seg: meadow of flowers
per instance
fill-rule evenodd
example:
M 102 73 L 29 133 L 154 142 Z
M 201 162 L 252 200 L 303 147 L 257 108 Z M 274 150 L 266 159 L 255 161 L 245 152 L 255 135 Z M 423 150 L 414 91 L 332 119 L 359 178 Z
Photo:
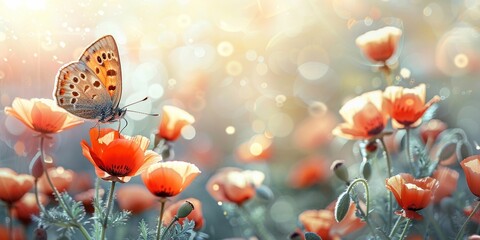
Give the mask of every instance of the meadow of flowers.
M 4 1 L 0 10 L 0 101 L 3 112 L 0 119 L 0 239 L 199 239 L 293 239 L 480 239 L 480 145 L 479 110 L 476 78 L 480 72 L 479 1 L 440 1 L 436 3 L 422 3 L 415 1 L 290 1 L 286 0 L 224 1 L 92 1 Z

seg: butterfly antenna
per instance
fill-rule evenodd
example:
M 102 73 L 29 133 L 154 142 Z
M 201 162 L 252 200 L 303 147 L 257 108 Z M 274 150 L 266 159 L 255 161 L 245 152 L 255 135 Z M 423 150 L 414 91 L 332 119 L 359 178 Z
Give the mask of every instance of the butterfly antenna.
M 119 131 L 120 133 L 124 131 L 123 130 L 128 126 L 128 122 L 125 118 L 121 118 L 125 121 L 126 125 Z M 121 119 L 119 122 L 119 129 L 120 127 Z
M 147 100 L 148 98 L 149 97 L 145 97 L 144 99 L 137 101 L 136 101 L 132 103 L 128 104 L 121 109 L 125 109 L 130 106 L 136 104 Z
M 148 113 L 142 112 L 131 110 L 127 110 L 125 111 L 141 114 L 151 116 L 159 116 L 159 114 L 157 113 Z

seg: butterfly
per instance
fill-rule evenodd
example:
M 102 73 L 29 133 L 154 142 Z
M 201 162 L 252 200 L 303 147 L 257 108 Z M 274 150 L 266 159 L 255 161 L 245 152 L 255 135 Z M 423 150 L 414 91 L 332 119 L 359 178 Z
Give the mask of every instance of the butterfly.
M 122 91 L 122 81 L 120 60 L 117 46 L 113 36 L 107 35 L 99 39 L 90 45 L 83 53 L 78 61 L 69 63 L 60 68 L 56 78 L 54 97 L 58 105 L 74 115 L 85 119 L 96 120 L 101 123 L 107 123 L 116 121 L 124 117 L 127 109 L 119 107 Z

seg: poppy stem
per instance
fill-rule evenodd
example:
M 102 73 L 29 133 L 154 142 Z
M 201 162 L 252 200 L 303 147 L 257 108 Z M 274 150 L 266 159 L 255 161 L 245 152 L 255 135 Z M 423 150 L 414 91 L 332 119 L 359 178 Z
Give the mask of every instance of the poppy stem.
M 404 228 L 400 237 L 399 240 L 403 240 L 407 231 L 408 228 L 412 220 L 408 218 L 406 223 L 405 224 Z
M 34 193 L 36 202 L 38 206 L 41 211 L 42 212 L 48 215 L 49 214 L 45 209 L 41 202 L 40 202 L 38 190 L 38 178 L 35 178 L 34 187 Z
M 381 71 L 384 73 L 387 86 L 387 87 L 392 85 L 393 82 L 392 77 L 391 70 L 389 66 L 388 66 L 386 62 L 384 62 L 384 65 L 380 67 Z
M 46 155 L 45 157 L 44 146 L 44 142 L 45 138 L 42 134 L 42 136 L 40 136 L 40 146 L 41 160 L 43 167 L 44 173 L 46 177 L 48 183 L 51 188 L 52 188 L 54 196 L 55 196 L 63 210 L 67 213 L 72 220 L 75 227 L 77 227 L 81 232 L 85 239 L 90 240 L 91 238 L 87 231 L 82 224 L 78 223 L 76 218 L 75 219 L 71 210 L 65 203 L 62 196 L 60 194 L 53 184 L 53 183 L 49 175 L 47 167 L 45 163 Z
M 388 167 L 387 174 L 388 172 L 388 177 L 391 178 L 392 174 L 391 162 L 390 155 L 388 151 L 388 149 L 386 145 L 383 137 L 381 137 L 380 140 L 384 153 L 387 163 L 387 169 Z M 388 194 L 388 215 L 389 213 L 388 220 L 388 229 L 390 229 L 392 225 L 393 215 L 393 205 L 392 192 L 389 191 Z
M 6 204 L 7 216 L 8 234 L 8 236 L 9 240 L 12 240 L 13 238 L 13 226 L 12 209 L 12 204 L 8 203 Z
M 239 209 L 243 212 L 249 223 L 254 226 L 255 231 L 258 235 L 259 239 L 272 240 L 274 239 L 272 234 L 266 229 L 263 223 L 259 222 L 251 216 L 250 212 L 243 206 L 245 205 L 239 205 Z
M 166 235 L 166 234 L 168 231 L 172 226 L 175 222 L 179 220 L 178 216 L 175 216 L 170 223 L 163 233 L 161 237 L 161 240 L 163 240 Z
M 166 199 L 165 198 L 161 198 L 160 201 L 161 205 L 160 212 L 158 220 L 157 231 L 157 235 L 156 239 L 158 240 L 160 239 L 162 224 L 162 222 L 164 211 Z M 166 232 L 165 230 L 164 235 Z
M 115 187 L 115 181 L 112 181 L 111 184 L 109 195 L 106 208 L 105 217 L 103 221 L 101 234 L 101 238 L 102 240 L 105 239 L 106 231 L 108 223 L 108 217 L 111 211 L 113 203 L 113 198 Z
M 468 222 L 469 222 L 473 215 L 477 212 L 480 207 L 480 201 L 477 201 L 477 204 L 473 210 L 463 224 L 461 228 L 457 234 L 455 240 L 460 240 L 466 227 Z
M 395 233 L 399 225 L 399 224 L 403 218 L 404 217 L 399 216 L 396 221 L 393 228 L 392 228 L 390 233 L 388 237 L 391 238 Z
M 412 174 L 416 175 L 416 173 L 414 171 L 413 163 L 413 159 L 411 155 L 410 148 L 410 129 L 408 126 L 406 129 L 406 150 L 407 160 L 409 164 Z

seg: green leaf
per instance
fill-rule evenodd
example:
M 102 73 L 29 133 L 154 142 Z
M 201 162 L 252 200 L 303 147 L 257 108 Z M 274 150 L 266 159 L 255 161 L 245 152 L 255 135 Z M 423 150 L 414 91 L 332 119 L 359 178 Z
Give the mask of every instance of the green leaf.
M 350 205 L 350 196 L 348 192 L 349 191 L 345 191 L 341 194 L 340 194 L 337 200 L 335 207 L 335 218 L 337 222 L 339 222 L 343 220 L 343 219 L 346 215 L 349 209 Z

